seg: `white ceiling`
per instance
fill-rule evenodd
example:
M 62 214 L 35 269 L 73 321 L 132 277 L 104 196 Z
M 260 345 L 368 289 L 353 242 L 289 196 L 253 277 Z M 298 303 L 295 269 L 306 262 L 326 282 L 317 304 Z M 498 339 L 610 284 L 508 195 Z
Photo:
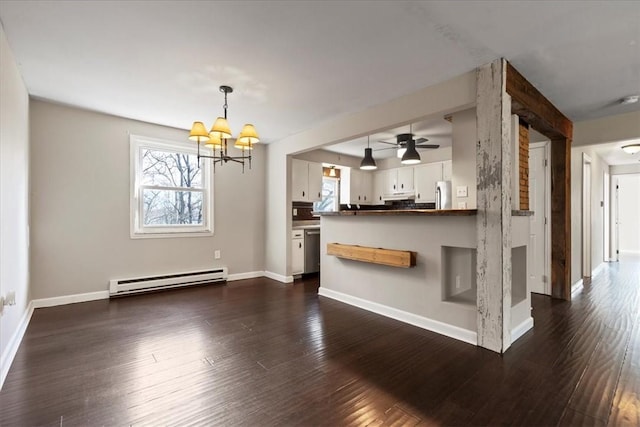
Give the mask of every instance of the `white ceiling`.
M 195 119 L 211 123 L 220 112 L 223 99 L 217 87 L 225 83 L 237 89 L 229 98 L 229 118 L 235 133 L 244 122 L 253 122 L 266 143 L 309 129 L 323 121 L 372 106 L 445 80 L 502 56 L 506 58 L 565 114 L 575 121 L 640 110 L 640 103 L 621 107 L 616 101 L 627 95 L 640 93 L 640 2 L 428 1 L 302 1 L 209 2 L 203 1 L 5 1 L 0 1 L 0 18 L 30 94 L 37 97 L 112 114 L 187 129 Z

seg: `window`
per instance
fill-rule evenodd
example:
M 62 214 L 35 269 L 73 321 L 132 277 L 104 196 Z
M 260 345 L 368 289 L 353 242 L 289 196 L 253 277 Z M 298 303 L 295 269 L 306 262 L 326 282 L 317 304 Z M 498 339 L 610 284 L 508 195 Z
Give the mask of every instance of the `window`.
M 212 190 L 213 186 L 210 163 L 203 158 L 198 166 L 197 149 L 193 144 L 162 141 L 132 135 L 130 139 L 131 155 L 131 238 L 149 237 L 208 236 L 213 234 L 212 208 L 213 204 Z
M 323 177 L 322 184 L 322 200 L 318 202 L 314 202 L 314 211 L 318 212 L 329 211 L 338 211 L 339 207 L 339 179 L 332 177 Z

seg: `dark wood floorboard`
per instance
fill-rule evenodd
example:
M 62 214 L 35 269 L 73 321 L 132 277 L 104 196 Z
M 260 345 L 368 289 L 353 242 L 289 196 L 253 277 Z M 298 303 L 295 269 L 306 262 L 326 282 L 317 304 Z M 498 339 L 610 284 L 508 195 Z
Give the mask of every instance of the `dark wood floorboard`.
M 586 426 L 640 426 L 640 261 L 629 260 L 608 266 L 574 294 L 571 304 L 534 294 L 532 298 L 535 326 L 503 356 L 316 295 L 319 280 L 315 276 L 288 286 L 264 278 L 118 299 L 98 301 L 36 310 L 0 394 L 0 426 L 189 425 L 258 426 L 312 425 L 415 426 L 471 425 Z

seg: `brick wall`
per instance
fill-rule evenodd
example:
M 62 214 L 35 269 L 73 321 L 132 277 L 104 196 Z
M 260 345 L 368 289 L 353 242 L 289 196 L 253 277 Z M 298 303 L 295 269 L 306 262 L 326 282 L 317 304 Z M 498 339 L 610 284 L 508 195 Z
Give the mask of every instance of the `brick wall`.
M 521 120 L 519 123 L 519 190 L 520 210 L 529 210 L 529 125 Z

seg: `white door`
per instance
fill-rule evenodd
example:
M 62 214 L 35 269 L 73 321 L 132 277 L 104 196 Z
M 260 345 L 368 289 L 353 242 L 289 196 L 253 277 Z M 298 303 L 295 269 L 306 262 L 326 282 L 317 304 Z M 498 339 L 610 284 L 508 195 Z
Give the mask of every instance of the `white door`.
M 547 253 L 547 242 L 546 223 L 548 194 L 546 194 L 546 184 L 547 176 L 545 162 L 545 145 L 540 145 L 530 149 L 529 156 L 529 209 L 535 213 L 530 218 L 530 237 L 528 250 L 532 253 L 529 259 L 531 264 L 528 268 L 529 272 L 529 288 L 531 292 L 543 294 L 550 294 L 550 289 L 547 271 L 547 267 L 550 257 Z
M 296 275 L 304 273 L 304 238 L 292 238 L 292 246 L 291 250 L 292 254 L 291 259 L 291 263 L 292 275 Z
M 323 173 L 322 164 L 320 163 L 308 162 L 308 189 L 309 193 L 308 200 L 311 201 L 320 201 L 322 198 L 322 185 Z
M 292 168 L 291 169 L 291 195 L 292 201 L 309 201 L 308 190 L 308 162 L 296 159 L 292 159 L 291 164 Z
M 435 203 L 436 198 L 435 195 L 435 190 L 437 181 L 441 181 L 443 177 L 442 162 L 438 162 L 434 163 L 430 163 L 414 167 L 415 173 L 416 203 Z

